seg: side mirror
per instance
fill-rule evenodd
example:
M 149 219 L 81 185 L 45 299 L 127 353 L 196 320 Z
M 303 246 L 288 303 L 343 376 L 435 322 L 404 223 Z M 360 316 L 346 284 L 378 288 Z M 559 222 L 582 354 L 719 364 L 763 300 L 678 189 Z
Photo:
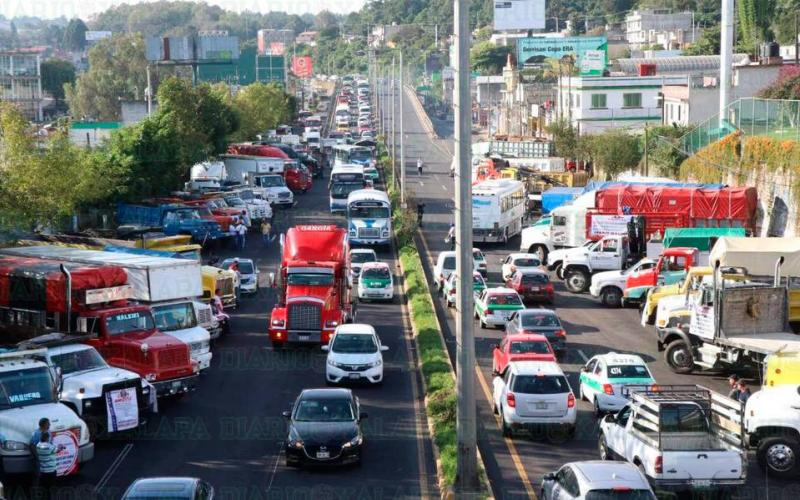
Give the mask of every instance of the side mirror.
M 608 414 L 604 416 L 604 421 L 609 423 L 613 423 L 617 421 L 616 415 L 614 414 Z
M 274 272 L 270 272 L 269 274 L 268 272 L 268 283 L 270 287 L 275 287 L 276 285 L 275 278 L 275 274 Z
M 580 369 L 580 371 L 585 373 L 588 372 L 588 368 L 586 366 L 582 366 Z
M 543 478 L 544 481 L 555 481 L 556 479 L 556 474 L 553 472 L 549 472 L 544 475 Z
M 282 414 L 283 417 L 287 419 L 289 419 L 291 416 L 291 411 L 283 411 Z
M 323 345 L 322 347 L 321 345 L 321 350 L 325 352 L 328 352 L 329 350 L 329 346 L 327 345 Z
M 389 347 L 385 345 L 381 345 L 380 350 L 383 352 L 389 351 Z
M 368 415 L 366 412 L 361 412 L 359 415 L 359 420 L 367 419 Z

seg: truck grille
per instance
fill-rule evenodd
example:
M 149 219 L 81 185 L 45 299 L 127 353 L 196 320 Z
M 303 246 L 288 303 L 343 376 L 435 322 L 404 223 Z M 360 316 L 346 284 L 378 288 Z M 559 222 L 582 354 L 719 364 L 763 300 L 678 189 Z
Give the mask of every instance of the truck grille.
M 198 308 L 198 323 L 201 325 L 209 325 L 213 322 L 212 313 L 210 308 L 207 308 Z
M 317 331 L 321 329 L 320 319 L 321 317 L 321 306 L 316 304 L 301 303 L 299 304 L 293 304 L 288 306 L 288 330 L 296 330 Z
M 223 296 L 226 296 L 234 294 L 234 281 L 232 277 L 226 277 L 224 278 L 218 278 L 216 285 L 220 290 Z
M 380 228 L 371 228 L 363 227 L 358 229 L 358 236 L 364 238 L 375 238 L 379 237 L 380 232 Z
M 165 368 L 171 367 L 172 368 L 179 366 L 183 367 L 189 364 L 188 353 L 186 349 L 182 346 L 177 346 L 161 349 L 158 353 L 158 362 L 160 367 Z
M 284 198 L 282 199 L 289 198 L 291 193 L 287 192 L 281 192 L 279 193 L 278 194 L 278 198 Z

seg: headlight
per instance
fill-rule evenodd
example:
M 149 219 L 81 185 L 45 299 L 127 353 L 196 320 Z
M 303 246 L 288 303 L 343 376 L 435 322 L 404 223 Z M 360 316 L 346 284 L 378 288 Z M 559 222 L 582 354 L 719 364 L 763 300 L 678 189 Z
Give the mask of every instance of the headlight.
M 336 367 L 339 365 L 332 359 L 328 359 L 327 362 L 328 365 Z
M 145 375 L 145 380 L 147 380 L 149 382 L 155 381 L 157 377 L 157 375 L 153 373 L 149 373 Z
M 281 319 L 275 319 L 271 321 L 272 326 L 279 328 L 284 328 L 285 326 L 285 320 Z
M 379 359 L 379 360 L 373 362 L 368 365 L 371 367 L 377 367 L 382 365 L 382 360 Z
M 352 228 L 349 232 L 350 236 L 356 236 L 356 231 L 353 229 Z
M 326 320 L 325 324 L 325 328 L 334 328 L 338 326 L 338 321 L 334 320 Z
M 299 449 L 303 449 L 304 443 L 297 432 L 293 427 L 289 433 L 288 439 L 288 443 L 289 447 Z
M 363 442 L 363 437 L 359 432 L 359 434 L 354 437 L 354 438 L 347 442 L 342 445 L 342 448 L 349 448 L 353 446 L 358 446 L 362 444 Z
M 2 448 L 7 451 L 22 451 L 28 449 L 28 443 L 17 441 L 10 440 L 2 441 Z

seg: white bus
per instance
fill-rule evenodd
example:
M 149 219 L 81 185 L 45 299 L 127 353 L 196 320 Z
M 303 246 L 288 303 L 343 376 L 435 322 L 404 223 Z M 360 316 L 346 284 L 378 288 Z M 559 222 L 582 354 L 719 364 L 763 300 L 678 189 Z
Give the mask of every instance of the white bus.
M 375 189 L 369 188 L 350 192 L 347 201 L 348 239 L 351 244 L 372 245 L 389 245 L 391 236 L 391 204 L 387 192 Z
M 366 184 L 363 166 L 354 164 L 340 164 L 334 166 L 330 175 L 329 188 L 330 212 L 347 212 L 347 201 L 350 193 L 364 188 Z
M 357 164 L 366 166 L 371 164 L 373 162 L 372 151 L 369 147 L 363 146 L 358 146 L 350 144 L 338 144 L 333 147 L 334 161 L 334 165 L 345 164 Z
M 506 242 L 512 237 L 521 232 L 525 206 L 525 195 L 524 184 L 520 181 L 508 179 L 497 179 L 482 182 L 475 186 L 472 193 L 473 238 L 475 242 Z

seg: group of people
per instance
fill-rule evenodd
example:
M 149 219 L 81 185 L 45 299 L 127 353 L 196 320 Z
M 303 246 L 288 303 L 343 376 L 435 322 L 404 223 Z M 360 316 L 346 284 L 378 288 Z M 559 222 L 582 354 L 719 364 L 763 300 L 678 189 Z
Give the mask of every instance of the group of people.
M 248 229 L 251 224 L 250 219 L 246 211 L 242 211 L 240 216 L 234 218 L 229 227 L 229 234 L 233 239 L 236 250 L 244 250 L 246 242 L 246 237 Z
M 737 375 L 735 374 L 731 374 L 728 379 L 730 390 L 728 396 L 730 398 L 738 401 L 744 405 L 752 394 L 746 382 Z
M 53 443 L 53 435 L 50 431 L 51 421 L 47 418 L 41 418 L 38 423 L 38 427 L 32 434 L 28 444 L 33 460 L 33 490 L 34 498 L 47 499 L 51 498 L 51 490 L 55 483 L 58 474 L 57 469 L 57 454 L 65 449 L 63 445 L 57 445 Z M 5 438 L 0 431 L 0 442 L 5 442 Z

